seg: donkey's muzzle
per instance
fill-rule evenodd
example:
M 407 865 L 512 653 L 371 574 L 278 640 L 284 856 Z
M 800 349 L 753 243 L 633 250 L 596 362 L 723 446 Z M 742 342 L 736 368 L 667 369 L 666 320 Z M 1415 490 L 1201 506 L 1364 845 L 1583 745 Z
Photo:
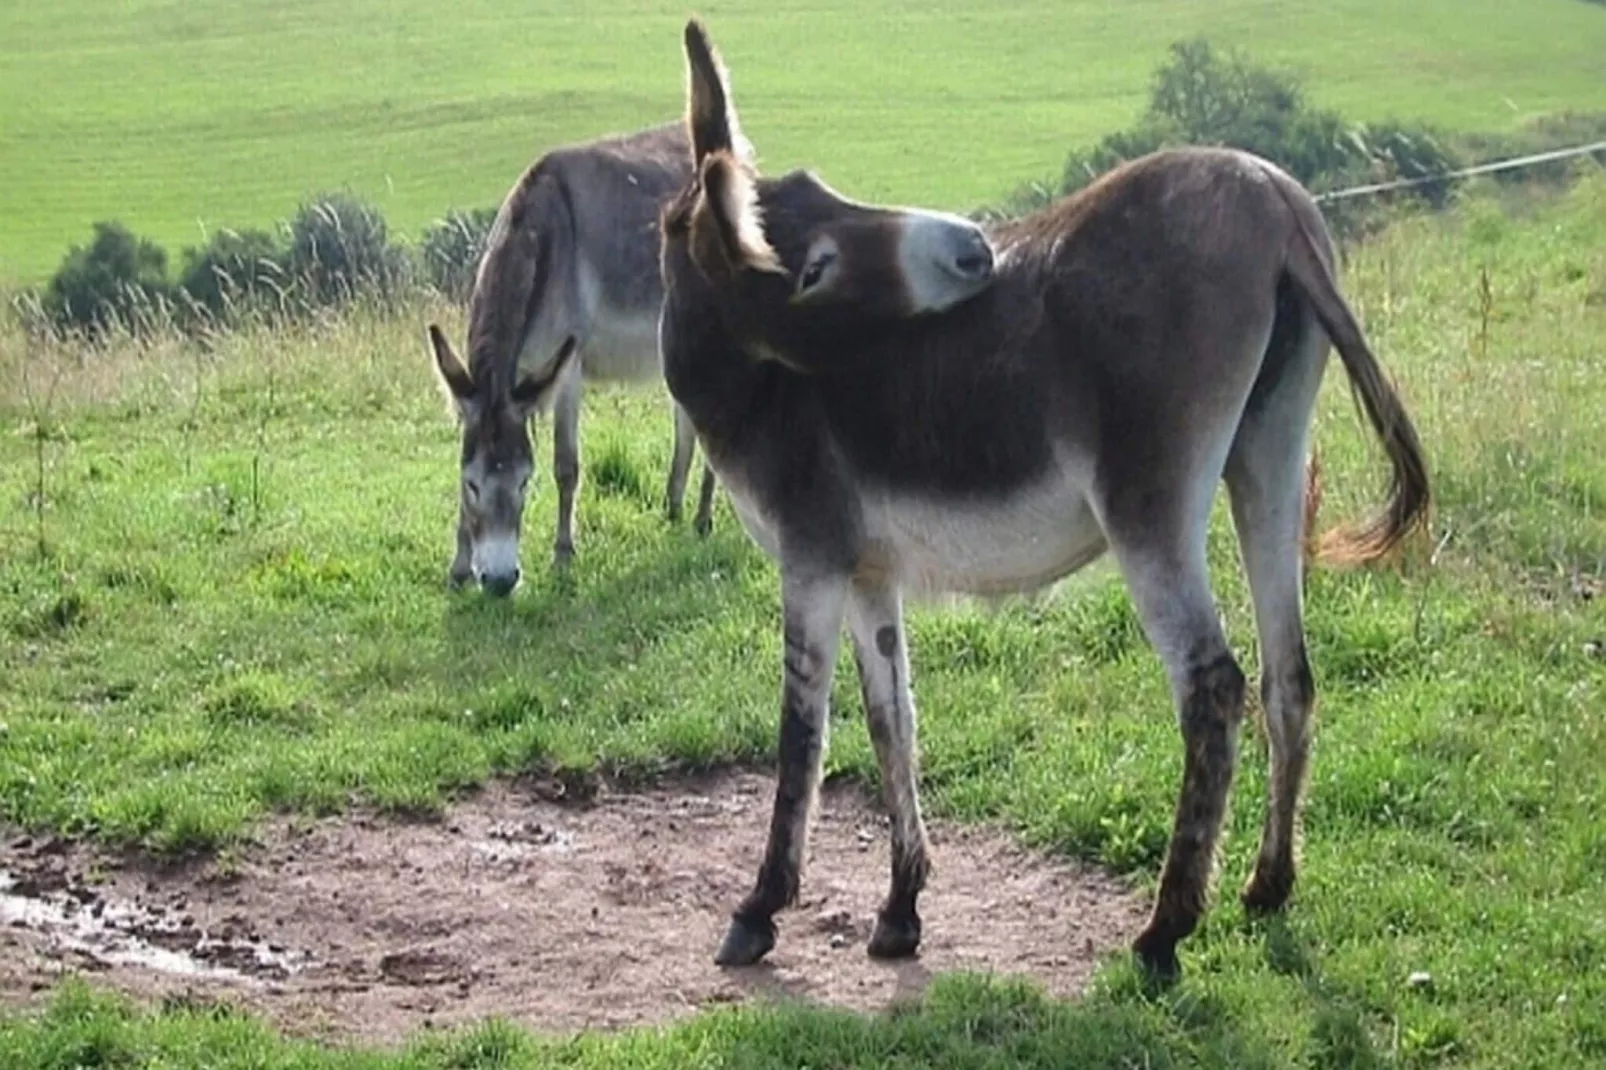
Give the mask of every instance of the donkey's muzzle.
M 952 214 L 921 210 L 908 210 L 901 214 L 902 231 L 899 247 L 899 268 L 908 297 L 910 314 L 935 313 L 951 308 L 991 286 L 995 267 L 994 251 L 984 232 L 974 222 Z
M 982 282 L 991 277 L 995 264 L 994 254 L 991 245 L 982 233 L 961 231 L 956 239 L 957 248 L 951 262 L 951 268 L 959 278 L 972 282 Z
M 515 568 L 509 572 L 489 573 L 484 574 L 479 578 L 483 592 L 496 597 L 504 597 L 511 593 L 517 585 L 522 574 L 519 569 Z

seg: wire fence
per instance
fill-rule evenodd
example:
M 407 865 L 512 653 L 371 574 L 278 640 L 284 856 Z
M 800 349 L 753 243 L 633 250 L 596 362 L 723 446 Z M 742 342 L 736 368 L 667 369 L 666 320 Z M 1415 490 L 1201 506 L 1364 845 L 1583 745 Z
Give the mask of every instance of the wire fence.
M 1366 195 L 1456 180 L 1463 178 L 1532 166 L 1543 163 L 1606 152 L 1606 140 L 1594 143 L 1490 162 L 1441 174 L 1400 179 L 1354 187 L 1313 195 L 1318 204 Z

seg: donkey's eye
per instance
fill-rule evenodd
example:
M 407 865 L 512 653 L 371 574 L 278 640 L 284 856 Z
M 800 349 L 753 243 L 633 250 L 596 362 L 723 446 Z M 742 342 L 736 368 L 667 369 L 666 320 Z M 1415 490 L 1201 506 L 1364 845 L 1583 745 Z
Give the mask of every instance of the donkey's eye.
M 531 477 L 528 475 L 523 476 L 519 483 L 518 490 L 521 495 L 525 493 L 530 482 Z
M 472 479 L 466 479 L 463 483 L 469 502 L 477 502 L 480 494 L 480 489 L 478 483 Z
M 813 289 L 822 281 L 828 268 L 836 261 L 836 254 L 827 252 L 817 256 L 806 265 L 798 283 L 798 289 L 800 293 Z

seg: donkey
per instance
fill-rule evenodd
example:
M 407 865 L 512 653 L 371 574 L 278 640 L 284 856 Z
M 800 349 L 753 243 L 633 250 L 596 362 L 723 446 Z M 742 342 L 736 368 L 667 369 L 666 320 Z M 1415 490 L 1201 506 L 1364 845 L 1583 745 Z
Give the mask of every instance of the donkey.
M 1180 799 L 1155 907 L 1133 947 L 1141 966 L 1162 982 L 1180 974 L 1176 948 L 1201 919 L 1231 780 L 1247 682 L 1224 637 L 1206 568 L 1206 529 L 1217 483 L 1226 481 L 1259 632 L 1270 761 L 1269 811 L 1243 901 L 1257 911 L 1282 908 L 1295 882 L 1294 846 L 1314 695 L 1302 624 L 1303 471 L 1313 410 L 1331 340 L 1393 468 L 1386 512 L 1324 536 L 1322 560 L 1357 563 L 1388 555 L 1425 520 L 1430 491 L 1418 435 L 1334 283 L 1330 237 L 1309 194 L 1271 163 L 1237 151 L 1173 150 L 1134 161 L 1032 217 L 984 230 L 958 217 L 851 202 L 806 171 L 762 179 L 741 140 L 724 68 L 697 20 L 685 32 L 695 177 L 664 211 L 662 263 L 666 294 L 659 331 L 668 388 L 690 419 L 746 530 L 779 564 L 784 644 L 778 787 L 757 884 L 735 909 L 715 962 L 752 964 L 776 943 L 775 913 L 795 901 L 828 730 L 827 704 L 845 616 L 891 824 L 891 881 L 866 949 L 877 958 L 915 954 L 922 934 L 917 899 L 928 876 L 928 851 L 916 782 L 916 721 L 902 603 L 905 593 L 1006 596 L 1042 588 L 1111 551 L 1172 687 L 1184 751 Z
M 662 298 L 658 227 L 661 204 L 690 180 L 691 151 L 683 123 L 676 121 L 638 132 L 551 150 L 529 166 L 501 204 L 478 269 L 470 303 L 466 368 L 437 324 L 428 327 L 437 369 L 459 415 L 462 431 L 460 500 L 455 553 L 447 577 L 454 588 L 475 577 L 490 595 L 506 595 L 519 581 L 519 538 L 526 491 L 534 466 L 527 421 L 538 411 L 554 410 L 553 463 L 559 498 L 553 562 L 562 567 L 574 557 L 573 513 L 580 472 L 578 425 L 583 380 L 641 381 L 661 375 L 656 328 Z M 666 509 L 671 520 L 679 520 L 696 437 L 689 421 L 677 405 Z M 706 462 L 694 528 L 702 535 L 710 531 L 715 475 Z

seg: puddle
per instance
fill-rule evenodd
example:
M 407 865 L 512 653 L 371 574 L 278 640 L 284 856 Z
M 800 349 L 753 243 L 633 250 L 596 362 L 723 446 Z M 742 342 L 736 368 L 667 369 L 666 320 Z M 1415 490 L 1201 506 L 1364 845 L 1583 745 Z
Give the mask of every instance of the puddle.
M 311 963 L 309 958 L 286 948 L 277 948 L 257 939 L 217 936 L 197 927 L 189 916 L 112 899 L 83 882 L 48 891 L 37 878 L 0 869 L 0 927 L 27 930 L 43 938 L 56 953 L 71 952 L 105 966 L 128 966 L 196 979 L 252 983 L 265 979 L 285 980 Z

